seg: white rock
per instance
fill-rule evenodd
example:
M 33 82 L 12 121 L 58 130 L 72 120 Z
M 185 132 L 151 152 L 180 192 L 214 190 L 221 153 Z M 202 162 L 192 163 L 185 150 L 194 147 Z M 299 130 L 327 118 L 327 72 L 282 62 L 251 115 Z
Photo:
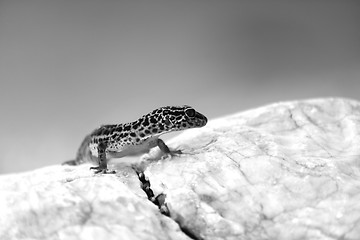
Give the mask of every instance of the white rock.
M 165 193 L 171 219 L 160 214 L 157 207 L 149 201 L 141 189 L 136 175 L 131 168 L 116 164 L 118 175 L 94 175 L 89 169 L 89 165 L 74 167 L 54 166 L 23 173 L 0 176 L 0 239 L 203 239 L 333 239 L 356 240 L 360 238 L 360 102 L 344 99 L 318 99 L 313 100 L 279 103 L 210 121 L 206 127 L 187 131 L 170 141 L 169 147 L 183 149 L 184 155 L 162 160 L 159 149 L 154 149 L 145 158 L 145 173 L 155 194 Z
M 94 175 L 89 169 L 90 165 L 86 165 L 74 167 L 54 166 L 36 170 L 32 172 L 0 176 L 0 239 L 4 240 L 11 239 L 110 239 L 189 239 L 179 228 L 175 222 L 159 213 L 158 208 L 145 198 L 145 194 L 140 190 L 138 181 L 131 170 L 129 177 L 129 169 L 124 169 L 117 175 Z
M 320 99 L 307 101 L 279 103 L 211 121 L 206 127 L 195 131 L 188 131 L 172 141 L 173 145 L 189 153 L 180 157 L 160 161 L 150 164 L 145 172 L 157 193 L 162 192 L 167 195 L 166 200 L 172 216 L 186 229 L 200 238 L 207 239 L 360 239 L 360 102 L 343 99 Z M 158 154 L 156 149 L 153 154 Z

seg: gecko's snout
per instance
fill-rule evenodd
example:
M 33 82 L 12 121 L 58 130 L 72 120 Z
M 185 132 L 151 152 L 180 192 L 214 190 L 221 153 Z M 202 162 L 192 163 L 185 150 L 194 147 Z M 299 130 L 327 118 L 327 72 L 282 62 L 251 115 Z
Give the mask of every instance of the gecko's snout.
M 198 112 L 196 112 L 195 116 L 197 120 L 197 124 L 195 124 L 199 127 L 202 127 L 206 125 L 208 120 L 204 115 Z

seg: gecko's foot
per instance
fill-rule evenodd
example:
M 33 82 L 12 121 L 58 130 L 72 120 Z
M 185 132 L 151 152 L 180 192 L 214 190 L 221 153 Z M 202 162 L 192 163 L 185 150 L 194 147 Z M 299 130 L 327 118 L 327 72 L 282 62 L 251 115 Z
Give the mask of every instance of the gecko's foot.
M 99 166 L 97 167 L 90 167 L 90 170 L 97 170 L 93 172 L 96 174 L 100 173 L 105 174 L 116 174 L 116 171 L 114 170 L 110 170 L 106 168 L 103 168 Z

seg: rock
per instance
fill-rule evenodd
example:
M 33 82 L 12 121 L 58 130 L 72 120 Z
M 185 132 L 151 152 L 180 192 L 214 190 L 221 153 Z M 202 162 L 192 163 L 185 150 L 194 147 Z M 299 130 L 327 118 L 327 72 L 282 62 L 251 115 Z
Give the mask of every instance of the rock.
M 148 154 L 142 157 L 143 161 L 139 168 L 145 176 L 155 196 L 160 196 L 156 202 L 169 217 L 161 214 L 158 206 L 147 200 L 146 194 L 141 190 L 139 179 L 131 167 L 112 161 L 118 172 L 116 175 L 94 175 L 87 164 L 75 167 L 52 166 L 30 172 L 0 176 L 0 239 L 330 239 L 359 240 L 360 234 L 360 103 L 352 100 L 333 98 L 291 102 L 278 103 L 210 121 L 206 127 L 186 131 L 169 142 L 170 147 L 183 150 L 183 155 L 162 159 L 159 149 L 155 148 Z
M 108 175 L 94 175 L 89 169 L 90 165 L 74 167 L 53 166 L 26 173 L 15 174 L 1 177 L 0 218 L 0 239 L 116 239 L 189 239 L 179 228 L 177 224 L 169 218 L 161 215 L 155 205 L 146 200 L 145 196 L 139 188 L 135 177 L 129 176 L 127 180 L 122 179 L 133 173 L 125 170 L 121 172 L 122 176 Z

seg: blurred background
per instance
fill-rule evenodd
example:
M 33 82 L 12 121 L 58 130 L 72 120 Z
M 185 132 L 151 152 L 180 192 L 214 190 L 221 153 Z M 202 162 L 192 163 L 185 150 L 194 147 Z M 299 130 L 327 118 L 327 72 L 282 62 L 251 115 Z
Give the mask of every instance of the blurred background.
M 101 124 L 128 122 L 160 106 L 190 104 L 210 118 L 218 117 L 278 101 L 335 96 L 359 99 L 360 79 L 360 1 L 333 1 L 329 0 L 297 1 L 184 0 L 180 1 L 57 0 L 0 0 L 0 173 L 18 172 L 58 163 L 74 158 L 77 149 L 84 136 Z

